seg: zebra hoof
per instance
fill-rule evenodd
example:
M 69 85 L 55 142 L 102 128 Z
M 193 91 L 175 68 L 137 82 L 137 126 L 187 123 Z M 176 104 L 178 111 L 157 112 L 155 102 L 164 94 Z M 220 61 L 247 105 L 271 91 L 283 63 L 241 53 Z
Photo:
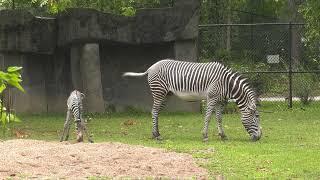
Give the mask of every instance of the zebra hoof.
M 253 142 L 255 142 L 259 140 L 260 138 L 260 136 L 253 136 L 249 139 Z
M 153 132 L 152 134 L 152 138 L 158 140 L 162 140 L 161 136 L 160 138 L 160 133 L 158 132 Z
M 208 137 L 204 138 L 203 137 L 203 142 L 206 142 L 204 143 L 208 142 Z
M 221 139 L 222 140 L 224 141 L 229 139 L 228 138 L 226 135 L 222 134 L 219 133 L 219 135 Z
M 153 135 L 152 138 L 156 140 L 161 141 L 162 139 L 163 138 L 159 135 L 157 136 Z
M 158 141 L 160 141 L 164 139 L 160 136 L 156 136 L 158 137 L 154 137 L 152 138 Z

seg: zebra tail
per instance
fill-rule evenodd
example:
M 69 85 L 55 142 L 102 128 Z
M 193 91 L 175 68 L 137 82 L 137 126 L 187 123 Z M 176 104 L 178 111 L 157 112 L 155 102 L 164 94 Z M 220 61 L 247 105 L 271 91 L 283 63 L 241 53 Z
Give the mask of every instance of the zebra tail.
M 148 72 L 147 70 L 146 72 L 140 73 L 130 72 L 126 72 L 122 75 L 123 77 L 127 76 L 131 76 L 138 77 L 143 76 L 149 73 Z

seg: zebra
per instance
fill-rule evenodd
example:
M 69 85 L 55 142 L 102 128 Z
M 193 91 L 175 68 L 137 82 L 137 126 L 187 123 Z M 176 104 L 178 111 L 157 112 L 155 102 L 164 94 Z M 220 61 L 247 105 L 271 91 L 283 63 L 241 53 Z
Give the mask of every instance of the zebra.
M 252 141 L 256 141 L 260 139 L 262 133 L 260 125 L 259 114 L 257 109 L 255 92 L 252 89 L 246 79 L 239 74 L 233 71 L 229 68 L 218 62 L 201 63 L 178 61 L 170 59 L 164 59 L 155 63 L 142 73 L 128 72 L 123 73 L 123 77 L 128 76 L 143 76 L 148 75 L 148 82 L 151 92 L 153 98 L 152 115 L 153 124 L 152 133 L 153 138 L 160 140 L 161 139 L 158 127 L 158 120 L 159 112 L 165 104 L 166 96 L 173 94 L 182 99 L 191 101 L 198 100 L 206 100 L 206 113 L 204 121 L 204 126 L 202 132 L 204 142 L 208 141 L 208 127 L 214 109 L 216 114 L 217 128 L 220 136 L 222 140 L 227 139 L 222 126 L 222 114 L 223 102 L 227 99 L 234 99 L 236 102 L 242 115 L 241 119 L 244 127 L 250 136 Z
M 77 141 L 79 142 L 83 141 L 83 137 L 84 133 L 88 137 L 88 141 L 92 143 L 93 143 L 93 141 L 88 134 L 83 117 L 82 116 L 83 112 L 83 108 L 82 101 L 85 96 L 84 94 L 77 90 L 73 90 L 67 100 L 67 114 L 66 119 L 64 125 L 64 129 L 60 139 L 60 142 L 62 142 L 65 135 L 65 141 L 67 141 L 69 137 L 69 133 L 71 122 L 71 113 L 72 113 L 76 125 L 77 137 Z

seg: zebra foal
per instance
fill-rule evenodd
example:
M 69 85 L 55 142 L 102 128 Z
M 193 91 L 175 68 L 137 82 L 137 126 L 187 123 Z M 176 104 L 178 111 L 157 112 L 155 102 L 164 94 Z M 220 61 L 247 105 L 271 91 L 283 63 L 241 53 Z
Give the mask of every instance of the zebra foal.
M 67 100 L 67 114 L 62 135 L 61 134 L 60 142 L 63 141 L 64 135 L 65 137 L 65 141 L 67 141 L 69 137 L 69 132 L 71 124 L 71 113 L 72 113 L 76 125 L 77 137 L 77 141 L 79 142 L 83 141 L 83 135 L 85 134 L 87 137 L 89 142 L 93 143 L 93 141 L 88 134 L 86 126 L 84 120 L 82 116 L 83 112 L 83 108 L 82 101 L 85 96 L 84 94 L 76 90 L 73 90 Z
M 152 134 L 155 139 L 160 139 L 160 135 L 158 127 L 158 120 L 159 112 L 164 103 L 166 96 L 172 93 L 184 100 L 200 100 L 205 99 L 207 102 L 207 106 L 203 130 L 203 140 L 208 141 L 208 128 L 212 112 L 215 110 L 218 131 L 221 138 L 226 139 L 222 124 L 222 102 L 226 99 L 235 99 L 236 102 L 240 110 L 242 117 L 241 117 L 244 127 L 253 141 L 259 140 L 262 134 L 259 123 L 259 114 L 257 110 L 255 93 L 250 87 L 246 80 L 232 70 L 217 62 L 205 63 L 199 63 L 178 61 L 167 59 L 159 61 L 151 66 L 148 70 L 142 73 L 128 72 L 124 73 L 123 76 L 143 76 L 148 75 L 148 82 L 153 98 L 152 116 L 153 122 L 153 127 Z

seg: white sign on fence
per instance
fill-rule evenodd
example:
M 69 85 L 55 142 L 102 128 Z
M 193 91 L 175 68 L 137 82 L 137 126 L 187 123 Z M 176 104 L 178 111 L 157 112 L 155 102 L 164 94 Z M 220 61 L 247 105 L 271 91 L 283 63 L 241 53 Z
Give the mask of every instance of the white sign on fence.
M 281 62 L 280 61 L 280 57 L 277 53 L 277 55 L 267 55 L 267 63 L 273 64 Z

